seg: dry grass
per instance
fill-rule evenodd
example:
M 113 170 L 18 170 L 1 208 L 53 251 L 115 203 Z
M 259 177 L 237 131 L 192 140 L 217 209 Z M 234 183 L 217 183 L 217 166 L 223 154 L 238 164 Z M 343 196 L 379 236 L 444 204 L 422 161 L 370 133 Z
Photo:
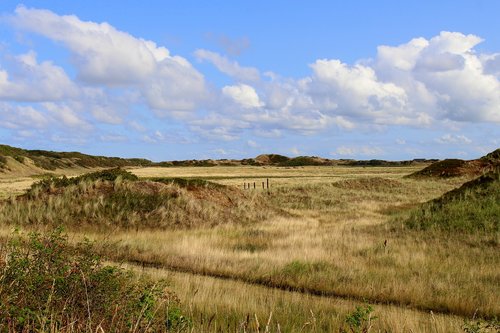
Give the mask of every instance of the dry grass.
M 326 332 L 338 329 L 346 313 L 363 299 L 376 303 L 379 326 L 394 332 L 441 332 L 458 331 L 462 319 L 448 315 L 430 315 L 415 309 L 472 317 L 474 313 L 490 317 L 500 316 L 500 258 L 498 254 L 499 235 L 472 235 L 411 231 L 389 222 L 391 216 L 438 196 L 462 184 L 467 179 L 417 180 L 402 177 L 415 171 L 414 167 L 374 168 L 352 167 L 311 167 L 289 168 L 263 167 L 190 167 L 184 168 L 145 168 L 131 170 L 140 177 L 175 177 L 202 178 L 228 185 L 242 186 L 242 182 L 260 182 L 270 177 L 271 195 L 258 188 L 253 195 L 264 197 L 269 204 L 282 210 L 282 215 L 250 225 L 228 224 L 211 228 L 202 227 L 189 230 L 163 230 L 111 231 L 107 234 L 89 232 L 86 236 L 109 245 L 102 250 L 115 260 L 147 263 L 197 275 L 155 271 L 157 275 L 167 274 L 195 319 L 204 316 L 205 320 L 215 313 L 219 325 L 234 325 L 249 315 L 256 314 L 262 324 L 272 311 L 275 324 L 285 325 L 289 317 L 291 332 L 300 331 L 300 326 L 313 319 L 311 309 L 317 323 L 316 330 Z M 348 301 L 335 298 L 319 298 L 308 294 L 322 294 L 352 299 Z M 306 293 L 286 293 L 278 288 L 294 289 Z M 217 276 L 240 281 L 221 280 L 199 275 Z M 247 217 L 257 216 L 261 212 L 248 210 Z M 379 303 L 389 303 L 400 306 L 383 306 Z M 83 235 L 75 233 L 75 240 Z
M 183 302 L 183 307 L 188 315 L 192 318 L 195 332 L 216 332 L 220 330 L 226 332 L 242 332 L 242 328 L 246 323 L 249 332 L 257 332 L 257 322 L 263 330 L 269 319 L 270 332 L 278 332 L 278 324 L 281 332 L 339 332 L 339 328 L 345 327 L 345 316 L 356 308 L 360 302 L 335 298 L 314 296 L 268 288 L 256 285 L 249 285 L 242 282 L 149 268 L 143 269 L 135 267 L 137 271 L 149 277 L 168 280 L 172 288 Z M 373 321 L 373 331 L 406 332 L 460 332 L 464 321 L 460 317 L 417 311 L 400 307 L 383 305 L 374 305 L 374 316 L 379 317 Z
M 0 178 L 0 199 L 4 199 L 22 194 L 29 188 L 34 181 L 34 179 L 30 177 L 17 177 L 15 178 Z

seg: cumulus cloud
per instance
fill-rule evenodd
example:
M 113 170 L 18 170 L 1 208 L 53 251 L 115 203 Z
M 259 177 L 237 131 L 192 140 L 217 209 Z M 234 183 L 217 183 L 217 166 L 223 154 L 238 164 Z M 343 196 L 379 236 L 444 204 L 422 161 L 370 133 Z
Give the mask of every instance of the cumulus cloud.
M 403 88 L 408 94 L 408 109 L 415 113 L 419 110 L 425 110 L 430 122 L 438 120 L 448 120 L 466 122 L 500 122 L 500 82 L 493 76 L 485 73 L 485 66 L 481 60 L 485 58 L 474 51 L 474 47 L 483 40 L 479 37 L 474 35 L 466 35 L 455 32 L 443 32 L 429 40 L 421 38 L 415 39 L 406 44 L 394 47 L 386 46 L 379 47 L 377 57 L 374 62 L 374 67 L 380 78 L 394 83 Z
M 161 132 L 162 138 L 150 128 L 152 121 L 139 123 L 131 110 L 135 107 L 145 113 L 145 118 L 166 117 L 160 121 L 167 126 L 169 121 L 180 124 L 196 136 L 212 140 L 232 141 L 241 137 L 243 133 L 266 137 L 279 137 L 291 132 L 307 135 L 362 129 L 384 128 L 392 126 L 434 127 L 475 123 L 500 123 L 500 53 L 482 54 L 476 48 L 483 38 L 456 32 L 443 32 L 431 38 L 418 37 L 400 45 L 381 45 L 374 58 L 349 64 L 339 59 L 318 59 L 309 64 L 309 74 L 299 78 L 286 78 L 274 73 L 261 74 L 257 68 L 244 66 L 222 54 L 202 49 L 193 52 L 197 60 L 209 62 L 233 81 L 221 87 L 210 81 L 184 57 L 173 54 L 165 47 L 118 29 L 107 23 L 84 21 L 73 15 L 59 15 L 50 11 L 19 6 L 9 19 L 15 29 L 41 35 L 69 50 L 72 69 L 67 71 L 50 60 L 39 60 L 34 51 L 15 56 L 1 58 L 0 69 L 0 126 L 29 134 L 31 130 L 41 130 L 51 122 L 82 131 L 99 130 L 99 126 L 121 126 L 141 133 L 142 139 L 149 142 L 169 142 L 173 139 Z M 381 155 L 381 148 L 341 146 L 334 152 L 339 155 Z M 470 143 L 465 136 L 446 135 L 436 140 L 441 143 Z M 75 73 L 73 78 L 66 73 Z
M 248 85 L 244 84 L 240 84 L 232 86 L 224 86 L 222 89 L 222 93 L 226 96 L 230 98 L 242 107 L 247 109 L 252 108 L 258 108 L 263 106 L 263 104 L 260 100 L 254 88 Z
M 79 93 L 77 87 L 66 74 L 62 68 L 55 65 L 51 61 L 38 62 L 35 51 L 33 51 L 14 57 L 11 61 L 11 75 L 5 70 L 0 69 L 0 99 L 22 102 L 35 102 L 53 100 L 76 97 Z
M 135 86 L 140 90 L 151 108 L 159 110 L 185 111 L 195 109 L 208 94 L 205 85 L 204 76 L 200 73 L 183 57 L 171 55 L 167 48 L 158 46 L 155 42 L 136 37 L 115 28 L 107 23 L 98 23 L 87 21 L 82 21 L 74 15 L 60 16 L 48 10 L 30 9 L 20 5 L 10 19 L 17 28 L 42 35 L 63 45 L 71 51 L 72 61 L 78 72 L 78 80 L 88 84 L 111 86 Z

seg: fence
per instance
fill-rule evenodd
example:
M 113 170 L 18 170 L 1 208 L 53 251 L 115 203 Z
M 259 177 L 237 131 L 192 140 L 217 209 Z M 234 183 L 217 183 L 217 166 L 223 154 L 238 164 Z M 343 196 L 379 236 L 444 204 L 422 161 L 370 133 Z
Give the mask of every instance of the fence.
M 249 182 L 244 182 L 243 185 L 243 189 L 246 190 L 257 189 L 257 182 L 254 181 L 253 183 Z M 269 178 L 266 178 L 266 181 L 262 181 L 261 183 L 263 191 L 264 190 L 266 190 L 266 188 L 269 194 L 270 186 Z

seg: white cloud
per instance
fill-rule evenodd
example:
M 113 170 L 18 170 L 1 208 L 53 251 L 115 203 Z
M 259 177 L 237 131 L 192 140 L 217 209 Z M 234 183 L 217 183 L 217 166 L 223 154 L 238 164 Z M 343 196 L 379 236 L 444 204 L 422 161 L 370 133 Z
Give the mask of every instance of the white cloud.
M 464 135 L 458 135 L 446 134 L 441 137 L 435 140 L 437 142 L 443 144 L 469 144 L 473 141 Z
M 208 61 L 212 63 L 218 70 L 224 73 L 241 81 L 248 82 L 252 82 L 259 81 L 260 76 L 259 72 L 256 68 L 250 67 L 243 67 L 239 65 L 236 61 L 232 61 L 225 57 L 217 53 L 210 51 L 202 49 L 195 50 L 195 55 L 199 61 Z
M 260 100 L 254 88 L 248 85 L 244 84 L 240 84 L 232 86 L 226 86 L 222 88 L 222 92 L 225 96 L 229 97 L 243 108 L 258 108 L 263 106 L 263 104 Z
M 352 147 L 344 146 L 339 146 L 333 153 L 332 151 L 332 155 L 349 156 L 349 157 L 356 156 L 366 156 L 375 157 L 373 156 L 379 157 L 385 154 L 384 150 L 382 148 L 374 146 L 356 146 Z
M 99 137 L 100 141 L 107 142 L 125 142 L 127 141 L 127 137 L 123 135 L 115 134 L 107 134 L 103 135 L 100 135 Z
M 0 127 L 12 129 L 19 129 L 26 130 L 30 128 L 33 129 L 42 129 L 47 127 L 50 123 L 50 119 L 43 113 L 31 106 L 12 105 L 5 103 L 0 103 Z
M 10 105 L 0 108 L 0 126 L 18 131 L 41 130 L 51 123 L 75 129 L 75 135 L 81 135 L 81 131 L 100 130 L 99 126 L 122 126 L 142 133 L 144 140 L 153 142 L 175 142 L 175 138 L 160 132 L 163 137 L 147 126 L 139 124 L 137 119 L 144 120 L 144 124 L 152 124 L 150 117 L 165 117 L 161 122 L 179 124 L 196 136 L 211 140 L 229 141 L 238 139 L 246 132 L 265 137 L 279 137 L 291 132 L 308 135 L 341 131 L 345 132 L 394 126 L 431 127 L 454 126 L 458 128 L 468 123 L 500 123 L 500 53 L 482 54 L 475 47 L 483 41 L 480 37 L 456 32 L 443 32 L 432 38 L 416 38 L 398 46 L 378 46 L 376 58 L 348 64 L 338 59 L 319 59 L 310 64 L 310 74 L 300 78 L 285 78 L 271 72 L 261 75 L 257 68 L 245 67 L 221 54 L 202 49 L 195 51 L 195 57 L 200 61 L 208 61 L 236 81 L 220 88 L 211 82 L 186 59 L 149 40 L 133 36 L 106 23 L 83 21 L 75 16 L 61 16 L 47 10 L 30 9 L 20 5 L 9 19 L 17 29 L 38 34 L 58 43 L 70 51 L 75 78 L 70 78 L 63 68 L 47 60 L 38 60 L 34 51 L 3 60 L 0 69 L 0 99 Z M 365 146 L 348 147 L 342 145 L 335 154 L 372 156 L 384 153 L 381 149 Z M 466 136 L 451 135 L 438 138 L 442 143 L 470 143 Z M 30 106 L 19 107 L 16 102 L 32 102 Z M 146 113 L 138 118 L 138 110 Z
M 485 74 L 490 74 L 495 76 L 500 77 L 500 53 L 496 53 L 498 54 L 490 55 L 484 55 L 480 58 L 483 64 Z
M 483 63 L 486 57 L 476 54 L 474 47 L 483 40 L 475 35 L 466 35 L 455 32 L 443 32 L 429 40 L 421 38 L 413 40 L 406 44 L 394 47 L 384 46 L 379 48 L 377 57 L 374 62 L 374 68 L 381 79 L 391 81 L 404 89 L 408 96 L 408 109 L 413 115 L 424 110 L 429 123 L 442 120 L 465 122 L 500 122 L 500 82 L 492 75 L 485 74 Z
M 76 97 L 78 94 L 78 88 L 70 79 L 62 68 L 54 65 L 49 61 L 38 63 L 35 52 L 31 51 L 13 58 L 12 65 L 12 76 L 5 70 L 0 70 L 0 99 L 6 100 L 34 102 L 60 100 L 64 98 Z
M 406 140 L 397 138 L 395 142 L 399 145 L 404 145 L 406 144 Z
M 247 140 L 247 145 L 252 148 L 257 148 L 259 147 L 258 143 L 252 140 Z
M 121 116 L 117 114 L 115 109 L 111 106 L 94 105 L 93 107 L 92 105 L 91 111 L 92 115 L 98 120 L 104 123 L 113 124 L 121 124 L 122 120 Z
M 45 36 L 50 39 L 61 43 L 71 51 L 73 64 L 77 67 L 79 80 L 88 84 L 110 86 L 133 86 L 140 90 L 151 108 L 164 111 L 183 111 L 194 110 L 200 102 L 208 97 L 203 75 L 196 70 L 185 58 L 171 55 L 168 49 L 157 45 L 152 41 L 137 38 L 125 32 L 118 30 L 107 23 L 98 23 L 87 21 L 82 21 L 74 15 L 66 16 L 61 16 L 47 10 L 29 9 L 23 6 L 19 6 L 11 20 L 16 27 Z
M 318 60 L 310 66 L 313 70 L 313 75 L 307 83 L 307 89 L 316 107 L 332 114 L 354 117 L 382 119 L 384 123 L 391 122 L 394 118 L 387 115 L 399 114 L 407 108 L 407 99 L 405 90 L 392 83 L 386 83 L 379 81 L 374 70 L 369 67 L 361 65 L 349 66 L 337 60 Z
M 92 127 L 92 125 L 80 116 L 70 105 L 54 103 L 50 102 L 47 102 L 42 104 L 45 109 L 51 116 L 56 121 L 67 127 L 80 129 L 81 130 L 90 130 Z
M 146 131 L 146 130 L 145 126 L 139 123 L 138 121 L 132 120 L 133 121 L 129 121 L 128 124 L 132 129 L 138 132 L 142 132 Z

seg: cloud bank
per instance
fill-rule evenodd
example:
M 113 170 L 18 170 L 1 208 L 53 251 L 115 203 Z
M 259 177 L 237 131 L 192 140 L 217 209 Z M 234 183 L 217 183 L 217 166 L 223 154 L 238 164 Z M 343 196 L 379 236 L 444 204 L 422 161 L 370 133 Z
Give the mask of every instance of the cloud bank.
M 232 83 L 218 86 L 197 69 L 187 58 L 173 54 L 165 47 L 120 30 L 107 23 L 84 21 L 73 15 L 65 16 L 43 9 L 33 9 L 19 6 L 7 21 L 15 31 L 37 35 L 54 42 L 69 52 L 71 68 L 66 68 L 52 60 L 38 60 L 36 50 L 0 58 L 0 126 L 20 133 L 36 135 L 55 122 L 65 135 L 81 137 L 94 130 L 100 138 L 125 139 L 127 131 L 140 133 L 141 137 L 157 142 L 164 138 L 142 122 L 137 113 L 147 113 L 157 121 L 181 123 L 193 136 L 214 141 L 239 140 L 245 133 L 253 138 L 277 137 L 287 133 L 303 135 L 344 131 L 367 130 L 399 126 L 411 128 L 458 127 L 464 124 L 487 123 L 500 124 L 500 53 L 487 54 L 478 52 L 475 47 L 483 41 L 479 36 L 444 31 L 429 39 L 419 37 L 397 46 L 381 45 L 374 58 L 349 64 L 339 59 L 318 59 L 309 65 L 310 74 L 301 78 L 287 78 L 271 72 L 262 73 L 255 67 L 246 67 L 222 54 L 202 49 L 194 50 L 193 59 L 211 64 Z M 365 147 L 339 147 L 335 153 L 350 156 L 360 152 L 370 155 L 381 152 Z M 449 134 L 437 139 L 438 143 L 471 143 L 467 137 Z M 125 133 L 118 135 L 108 133 L 109 126 L 120 126 Z M 259 146 L 254 139 L 245 138 L 251 148 Z

